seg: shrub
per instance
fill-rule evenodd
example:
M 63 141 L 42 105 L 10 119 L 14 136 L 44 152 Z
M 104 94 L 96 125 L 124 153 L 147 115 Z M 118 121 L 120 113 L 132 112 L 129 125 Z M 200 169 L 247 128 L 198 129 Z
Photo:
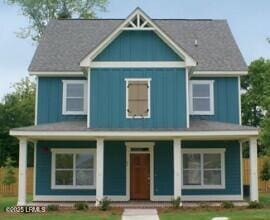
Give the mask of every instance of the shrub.
M 221 206 L 226 209 L 234 208 L 234 203 L 230 201 L 224 201 L 224 203 L 223 201 Z
M 171 203 L 174 208 L 179 208 L 181 201 L 181 197 L 178 196 L 177 198 L 172 198 Z
M 77 210 L 87 210 L 89 208 L 87 203 L 85 202 L 78 202 L 74 204 L 74 208 Z
M 109 209 L 111 202 L 107 197 L 104 197 L 101 201 L 100 199 L 100 204 L 99 209 L 103 211 L 105 211 Z
M 59 209 L 59 205 L 53 204 L 51 204 L 47 206 L 47 211 L 58 211 Z
M 263 208 L 263 206 L 260 202 L 256 201 L 250 201 L 248 207 L 248 208 L 253 209 L 258 209 Z

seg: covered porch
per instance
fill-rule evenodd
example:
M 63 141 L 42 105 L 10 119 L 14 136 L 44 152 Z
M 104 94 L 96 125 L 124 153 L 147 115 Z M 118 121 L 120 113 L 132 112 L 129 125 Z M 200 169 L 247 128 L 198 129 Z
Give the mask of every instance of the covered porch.
M 177 130 L 159 130 L 155 131 L 127 130 L 112 131 L 89 129 L 81 122 L 64 122 L 46 125 L 42 125 L 12 130 L 10 134 L 19 138 L 20 142 L 19 177 L 19 184 L 18 205 L 26 205 L 26 171 L 27 141 L 35 142 L 35 156 L 34 201 L 60 202 L 65 201 L 94 201 L 97 206 L 104 197 L 116 202 L 123 202 L 135 200 L 147 201 L 165 202 L 178 197 L 183 201 L 243 201 L 242 172 L 242 143 L 248 140 L 250 152 L 250 168 L 251 172 L 250 179 L 250 201 L 258 201 L 257 147 L 257 137 L 258 131 L 244 126 L 232 125 L 224 131 L 224 123 L 214 122 L 194 121 L 189 129 Z M 62 152 L 57 150 L 58 147 L 63 149 L 86 149 L 90 148 L 95 151 L 94 187 L 85 189 L 59 189 L 53 187 L 52 176 L 46 176 L 44 170 L 48 170 L 53 173 L 51 159 L 46 162 L 48 166 L 42 165 L 37 167 L 37 160 L 40 164 L 45 157 L 52 158 L 53 152 Z M 205 158 L 204 153 L 220 154 L 220 161 L 222 161 L 222 151 L 225 155 L 224 170 L 210 176 L 219 176 L 223 184 L 216 188 L 204 186 L 200 188 L 191 186 L 201 178 L 189 171 L 192 167 L 186 167 L 187 162 L 182 161 L 195 156 Z M 140 184 L 146 186 L 149 182 L 149 188 L 141 190 L 141 195 L 136 195 L 134 181 L 139 178 L 134 170 L 138 169 L 146 170 Z M 239 166 L 239 172 L 233 172 L 233 166 Z M 46 183 L 48 188 L 45 193 L 41 193 L 40 188 L 46 188 Z M 145 166 L 140 168 L 140 161 Z M 192 159 L 188 164 L 195 163 Z M 41 180 L 44 181 L 40 186 Z M 196 159 L 199 161 L 204 159 Z M 231 165 L 238 161 L 235 165 Z M 147 177 L 149 172 L 149 180 Z

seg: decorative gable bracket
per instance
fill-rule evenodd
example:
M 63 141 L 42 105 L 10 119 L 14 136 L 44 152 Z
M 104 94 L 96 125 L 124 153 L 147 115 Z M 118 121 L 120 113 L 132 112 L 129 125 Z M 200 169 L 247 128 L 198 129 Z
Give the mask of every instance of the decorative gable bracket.
M 123 30 L 155 30 L 155 28 L 149 23 L 148 19 L 139 12 L 135 14 L 134 15 L 134 16 L 128 19 L 126 23 L 127 23 L 123 28 Z

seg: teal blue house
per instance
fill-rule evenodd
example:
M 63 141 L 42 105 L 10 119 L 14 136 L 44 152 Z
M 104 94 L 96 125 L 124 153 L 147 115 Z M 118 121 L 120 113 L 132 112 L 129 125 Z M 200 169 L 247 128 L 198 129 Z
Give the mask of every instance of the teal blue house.
M 33 142 L 35 146 L 34 183 L 33 201 L 96 201 L 97 206 L 102 198 L 107 197 L 113 201 L 145 200 L 150 201 L 169 201 L 180 196 L 182 201 L 243 201 L 242 160 L 242 143 L 249 142 L 251 163 L 250 188 L 250 200 L 258 201 L 257 146 L 258 129 L 241 125 L 240 76 L 247 74 L 247 67 L 225 20 L 167 19 L 152 19 L 138 8 L 125 19 L 59 20 L 50 21 L 41 39 L 29 68 L 30 75 L 35 75 L 37 84 L 35 126 L 11 129 L 10 134 L 17 137 L 20 141 L 19 186 L 18 205 L 26 205 L 26 159 L 28 142 Z

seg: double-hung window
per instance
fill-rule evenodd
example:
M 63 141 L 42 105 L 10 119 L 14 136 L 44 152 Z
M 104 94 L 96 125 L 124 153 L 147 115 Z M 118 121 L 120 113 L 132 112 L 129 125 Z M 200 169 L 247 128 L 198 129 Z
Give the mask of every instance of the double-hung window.
M 225 188 L 225 170 L 224 159 L 225 149 L 208 149 L 210 150 L 202 149 L 183 149 L 182 161 L 183 165 L 183 187 L 186 188 Z
M 190 113 L 194 115 L 213 115 L 214 113 L 214 92 L 213 87 L 214 81 L 212 80 L 191 80 L 190 83 Z
M 52 149 L 52 188 L 59 189 L 71 189 L 75 188 L 82 189 L 88 188 L 87 189 L 95 188 L 95 177 L 96 157 L 96 153 L 95 149 Z
M 126 79 L 126 117 L 129 118 L 150 118 L 150 83 L 151 79 L 139 78 L 141 79 Z
M 68 115 L 82 115 L 87 114 L 87 81 L 85 80 L 63 80 L 63 104 L 62 102 L 63 108 L 63 114 Z

